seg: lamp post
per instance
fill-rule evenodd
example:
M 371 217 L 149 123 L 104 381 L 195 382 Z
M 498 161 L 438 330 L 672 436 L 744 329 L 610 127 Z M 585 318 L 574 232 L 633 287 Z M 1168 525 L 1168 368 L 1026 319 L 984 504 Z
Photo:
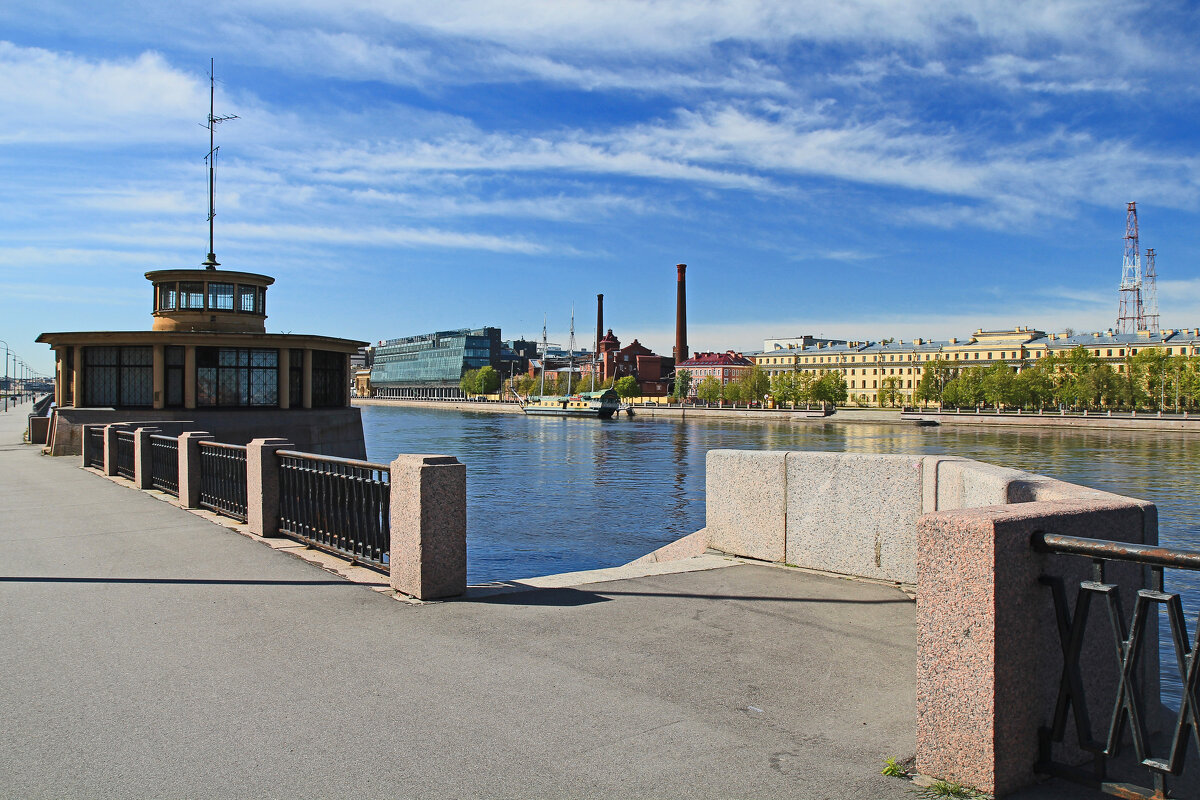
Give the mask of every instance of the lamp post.
M 5 348 L 5 360 L 4 367 L 5 371 L 4 390 L 4 411 L 7 412 L 8 408 L 9 390 L 8 371 L 9 355 L 10 353 L 8 341 L 0 340 L 0 343 L 3 343 Z

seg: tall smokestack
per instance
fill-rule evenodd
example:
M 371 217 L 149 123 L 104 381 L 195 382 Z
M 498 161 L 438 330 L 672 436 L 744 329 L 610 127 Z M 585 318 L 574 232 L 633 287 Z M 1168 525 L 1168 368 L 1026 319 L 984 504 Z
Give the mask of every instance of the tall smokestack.
M 687 264 L 679 263 L 677 267 L 677 312 L 676 341 L 673 353 L 676 364 L 686 360 L 688 356 L 687 338 L 685 273 Z
M 604 335 L 603 328 L 603 294 L 597 294 L 597 315 L 596 332 L 594 353 L 597 357 L 599 354 L 599 344 Z

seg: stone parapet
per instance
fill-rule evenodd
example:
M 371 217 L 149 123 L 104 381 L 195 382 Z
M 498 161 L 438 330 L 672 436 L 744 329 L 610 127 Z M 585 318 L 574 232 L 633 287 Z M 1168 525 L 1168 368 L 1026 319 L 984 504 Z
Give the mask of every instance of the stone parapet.
M 263 537 L 279 537 L 280 492 L 279 461 L 276 452 L 285 449 L 293 449 L 295 445 L 283 438 L 263 438 L 251 440 L 247 445 L 246 455 L 247 497 L 247 523 L 251 533 Z
M 199 444 L 201 440 L 213 440 L 213 436 L 207 432 L 199 431 L 188 431 L 178 435 L 178 500 L 184 508 L 200 508 L 201 476 L 201 460 Z
M 1157 512 L 1154 504 L 1041 476 L 956 457 L 805 452 L 711 451 L 707 454 L 707 545 L 731 554 L 854 576 L 916 585 L 918 632 L 917 769 L 1003 795 L 1033 783 L 1040 727 L 1049 724 L 1061 678 L 1062 654 L 1051 592 L 1038 578 L 1061 576 L 1070 596 L 1088 574 L 1089 560 L 1037 553 L 1031 542 L 1036 531 L 1143 544 L 1157 544 Z M 1153 727 L 1160 719 L 1157 628 L 1146 631 L 1141 658 L 1143 704 Z M 1116 693 L 1116 670 L 1093 670 L 1084 677 L 1091 719 L 1107 719 Z M 1121 586 L 1123 608 L 1132 610 L 1137 589 L 1149 585 L 1141 566 L 1120 564 L 1109 567 L 1109 580 Z M 1109 664 L 1113 644 L 1098 624 L 1085 642 L 1084 663 Z M 1067 746 L 1056 757 L 1081 760 L 1084 753 Z

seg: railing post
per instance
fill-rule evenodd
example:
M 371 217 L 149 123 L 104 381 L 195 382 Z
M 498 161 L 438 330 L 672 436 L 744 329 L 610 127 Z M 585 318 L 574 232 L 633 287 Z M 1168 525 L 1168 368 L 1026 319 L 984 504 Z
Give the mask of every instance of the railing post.
M 117 475 L 117 432 L 128 427 L 123 423 L 112 423 L 104 426 L 104 445 L 103 468 L 104 474 L 111 476 Z
M 82 438 L 81 447 L 81 466 L 85 468 L 89 466 L 90 460 L 92 456 L 92 450 L 91 437 L 89 436 L 90 430 L 94 425 L 86 424 L 80 428 Z
M 212 440 L 213 436 L 206 432 L 184 432 L 178 438 L 178 500 L 184 508 L 198 508 L 200 504 L 201 476 L 201 462 L 199 444 L 200 440 Z
M 282 438 L 261 438 L 252 440 L 247 444 L 246 457 L 247 497 L 247 522 L 250 533 L 265 537 L 279 537 L 279 522 L 280 500 L 279 460 L 275 452 L 282 449 L 294 449 L 295 445 Z
M 419 599 L 429 599 L 462 595 L 466 589 L 466 467 L 451 456 L 427 455 L 400 455 L 390 464 L 390 583 L 393 589 Z
M 159 428 L 147 427 L 141 427 L 134 430 L 134 482 L 136 487 L 140 489 L 152 489 L 153 470 L 152 465 L 151 435 L 161 432 Z

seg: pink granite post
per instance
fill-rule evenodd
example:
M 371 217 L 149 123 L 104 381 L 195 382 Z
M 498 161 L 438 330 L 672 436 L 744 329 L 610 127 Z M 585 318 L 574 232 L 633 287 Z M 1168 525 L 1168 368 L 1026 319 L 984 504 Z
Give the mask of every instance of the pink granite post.
M 92 456 L 90 438 L 88 435 L 89 429 L 93 427 L 92 425 L 83 425 L 81 428 L 81 467 L 87 467 Z
M 1050 589 L 1038 582 L 1041 575 L 1062 576 L 1072 605 L 1081 579 L 1088 577 L 1089 559 L 1040 554 L 1033 550 L 1030 539 L 1036 531 L 1140 543 L 1157 543 L 1157 516 L 1154 504 L 1109 495 L 1110 499 L 1062 499 L 925 514 L 918 522 L 918 573 L 917 770 L 1003 796 L 1035 782 L 1039 727 L 1050 724 L 1063 664 Z M 1104 609 L 1094 603 L 1082 659 L 1096 668 L 1084 671 L 1085 693 L 1093 726 L 1102 734 L 1112 709 L 1116 683 L 1111 636 Z M 1146 717 L 1153 721 L 1159 712 L 1157 638 L 1148 639 L 1142 663 L 1146 684 Z M 1144 585 L 1138 565 L 1114 565 L 1109 568 L 1109 580 L 1122 586 L 1124 613 L 1131 613 L 1134 591 Z M 1081 760 L 1072 725 L 1058 759 Z
M 279 460 L 276 454 L 278 450 L 295 448 L 294 444 L 282 438 L 261 438 L 251 440 L 247 446 L 247 521 L 250 533 L 265 537 L 279 537 Z
M 451 456 L 427 455 L 400 455 L 390 464 L 390 584 L 395 590 L 422 600 L 461 595 L 466 591 L 466 467 Z
M 203 440 L 213 440 L 213 436 L 206 432 L 189 431 L 181 434 L 178 438 L 178 500 L 184 508 L 198 508 L 200 504 L 200 491 L 201 483 L 199 442 Z
M 104 426 L 104 447 L 103 468 L 104 474 L 111 476 L 117 475 L 117 432 L 126 428 L 125 423 L 112 423 Z
M 151 435 L 161 432 L 159 428 L 147 427 L 139 427 L 134 432 L 134 482 L 136 487 L 140 489 L 151 489 L 153 476 L 152 465 Z

